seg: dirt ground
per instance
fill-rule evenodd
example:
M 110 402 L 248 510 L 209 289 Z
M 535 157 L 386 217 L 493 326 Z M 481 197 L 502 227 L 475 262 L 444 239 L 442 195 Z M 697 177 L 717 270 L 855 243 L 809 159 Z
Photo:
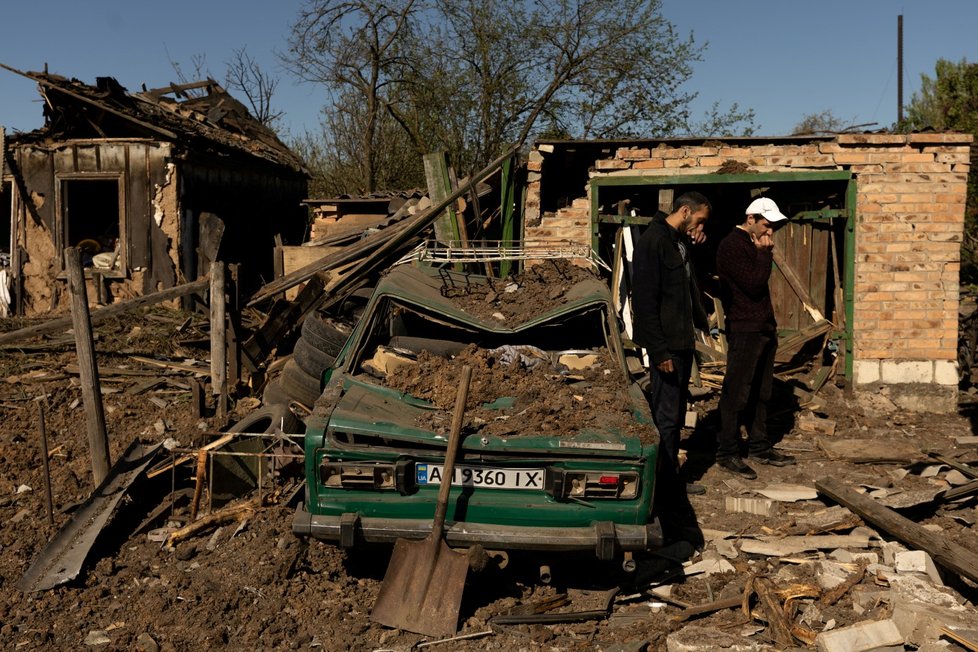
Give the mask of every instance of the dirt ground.
M 14 585 L 91 489 L 91 468 L 81 394 L 72 344 L 57 339 L 46 348 L 4 348 L 0 355 L 0 409 L 0 617 L 0 649 L 182 650 L 223 648 L 244 649 L 409 650 L 426 639 L 420 635 L 388 630 L 368 618 L 387 565 L 389 551 L 369 550 L 350 556 L 331 546 L 299 540 L 291 532 L 292 505 L 272 492 L 264 494 L 265 505 L 244 521 L 208 530 L 168 548 L 152 535 L 154 528 L 187 522 L 185 502 L 146 529 L 134 533 L 147 514 L 167 501 L 171 474 L 130 494 L 113 525 L 100 536 L 78 578 L 54 589 L 25 595 Z M 752 536 L 807 533 L 832 502 L 823 498 L 775 505 L 775 515 L 766 517 L 726 511 L 726 496 L 753 496 L 752 490 L 779 482 L 811 486 L 817 478 L 834 477 L 875 490 L 904 491 L 951 486 L 947 467 L 928 474 L 932 464 L 923 453 L 904 462 L 857 464 L 829 459 L 817 442 L 820 436 L 839 442 L 856 437 L 940 452 L 966 463 L 978 463 L 978 448 L 956 448 L 955 437 L 973 435 L 971 394 L 965 394 L 958 413 L 922 414 L 902 411 L 879 395 L 851 395 L 831 384 L 819 391 L 819 415 L 836 423 L 833 436 L 800 432 L 795 419 L 803 413 L 781 385 L 774 420 L 782 449 L 797 456 L 798 465 L 781 468 L 758 466 L 759 479 L 748 483 L 711 465 L 716 395 L 708 394 L 693 404 L 702 417 L 697 428 L 686 433 L 687 463 L 708 493 L 690 498 L 700 532 L 693 544 L 676 542 L 662 554 L 641 558 L 635 573 L 585 558 L 512 556 L 508 568 L 469 574 L 458 634 L 474 636 L 433 648 L 457 650 L 619 650 L 664 649 L 669 633 L 706 626 L 748 644 L 771 644 L 771 634 L 761 621 L 747 618 L 740 609 L 724 609 L 688 622 L 675 622 L 680 603 L 699 604 L 738 594 L 753 573 L 769 577 L 778 585 L 813 582 L 810 563 L 739 553 L 728 559 L 734 571 L 675 578 L 678 561 L 700 561 L 717 549 L 717 532 L 728 533 L 730 543 Z M 100 368 L 153 371 L 164 379 L 147 391 L 134 391 L 147 377 L 107 373 L 102 380 L 106 421 L 113 460 L 135 439 L 152 445 L 170 437 L 183 446 L 198 446 L 225 424 L 193 416 L 189 375 L 135 362 L 132 355 L 184 363 L 208 355 L 193 327 L 177 332 L 186 316 L 161 310 L 96 327 Z M 587 622 L 525 625 L 490 624 L 490 619 L 517 607 L 567 593 L 562 613 L 601 609 L 614 588 L 618 588 L 609 617 Z M 909 512 L 917 521 L 978 553 L 975 498 L 959 503 Z M 848 594 L 807 623 L 814 630 L 885 617 L 885 604 L 857 616 Z M 46 524 L 37 400 L 43 398 L 54 506 L 54 525 Z M 978 599 L 975 586 L 947 575 L 948 591 L 961 603 Z M 184 465 L 171 477 L 178 488 L 191 488 L 192 465 Z M 648 593 L 650 584 L 672 585 L 668 601 Z M 554 580 L 548 586 L 539 582 L 539 564 L 550 564 Z M 233 416 L 239 418 L 256 404 L 245 399 Z M 0 330 L 16 329 L 22 322 L 6 320 Z M 552 418 L 558 424 L 565 416 L 557 405 Z M 879 579 L 867 577 L 862 582 L 873 587 Z M 450 406 L 452 395 L 436 399 Z

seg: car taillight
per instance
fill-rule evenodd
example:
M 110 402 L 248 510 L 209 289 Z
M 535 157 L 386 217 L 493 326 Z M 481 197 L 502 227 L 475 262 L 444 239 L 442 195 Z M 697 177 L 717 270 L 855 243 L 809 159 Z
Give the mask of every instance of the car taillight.
M 406 464 L 400 463 L 343 462 L 331 461 L 324 459 L 320 466 L 320 483 L 327 488 L 335 488 L 369 490 L 397 490 L 403 492 L 408 490 L 406 479 L 407 471 Z
M 639 476 L 634 472 L 603 472 L 548 469 L 547 487 L 552 496 L 559 498 L 596 499 L 634 499 L 638 494 Z

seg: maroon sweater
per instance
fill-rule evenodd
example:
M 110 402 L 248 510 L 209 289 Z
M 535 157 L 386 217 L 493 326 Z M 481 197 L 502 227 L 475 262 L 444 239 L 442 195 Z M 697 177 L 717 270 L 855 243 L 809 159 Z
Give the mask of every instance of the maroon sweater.
M 746 231 L 735 227 L 717 246 L 717 270 L 721 284 L 721 299 L 725 314 L 725 328 L 727 332 L 775 332 L 777 326 L 768 286 L 768 282 L 772 269 L 773 253 L 769 250 L 757 249 Z

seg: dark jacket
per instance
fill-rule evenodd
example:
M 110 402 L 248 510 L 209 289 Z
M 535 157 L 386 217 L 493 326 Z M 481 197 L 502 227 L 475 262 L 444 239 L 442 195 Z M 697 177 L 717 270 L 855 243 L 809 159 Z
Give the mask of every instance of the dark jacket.
M 695 349 L 694 327 L 707 328 L 707 315 L 701 303 L 691 259 L 688 264 L 689 275 L 679 245 L 683 242 L 689 259 L 691 243 L 688 238 L 664 222 L 666 215 L 660 212 L 637 241 L 633 256 L 633 278 L 632 297 L 634 342 L 648 351 L 651 363 L 656 365 L 668 359 L 671 352 Z
M 730 332 L 775 332 L 777 327 L 768 284 L 772 268 L 773 254 L 771 250 L 759 250 L 751 240 L 750 235 L 742 229 L 735 228 L 719 243 L 717 251 L 717 270 L 720 281 L 721 299 L 725 314 L 725 331 Z

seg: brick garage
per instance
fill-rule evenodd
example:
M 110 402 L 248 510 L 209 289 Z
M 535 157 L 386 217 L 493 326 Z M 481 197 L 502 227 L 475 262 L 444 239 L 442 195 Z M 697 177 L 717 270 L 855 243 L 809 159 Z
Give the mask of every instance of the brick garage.
M 788 251 L 811 247 L 810 259 L 796 258 L 795 269 L 804 277 L 807 259 L 828 269 L 828 289 L 823 288 L 825 277 L 811 279 L 814 297 L 825 290 L 827 315 L 837 326 L 844 323 L 845 363 L 841 369 L 857 389 L 880 389 L 909 408 L 939 409 L 953 405 L 957 382 L 957 338 L 960 246 L 963 230 L 971 135 L 950 133 L 842 134 L 833 137 L 709 140 L 697 139 L 613 142 L 554 141 L 538 142 L 530 154 L 523 237 L 591 241 L 597 250 L 609 249 L 602 223 L 628 224 L 632 214 L 651 216 L 661 199 L 695 188 L 712 199 L 716 229 L 731 228 L 752 192 L 774 197 L 790 217 L 798 216 L 814 227 L 777 246 Z M 779 326 L 797 317 L 779 313 Z

